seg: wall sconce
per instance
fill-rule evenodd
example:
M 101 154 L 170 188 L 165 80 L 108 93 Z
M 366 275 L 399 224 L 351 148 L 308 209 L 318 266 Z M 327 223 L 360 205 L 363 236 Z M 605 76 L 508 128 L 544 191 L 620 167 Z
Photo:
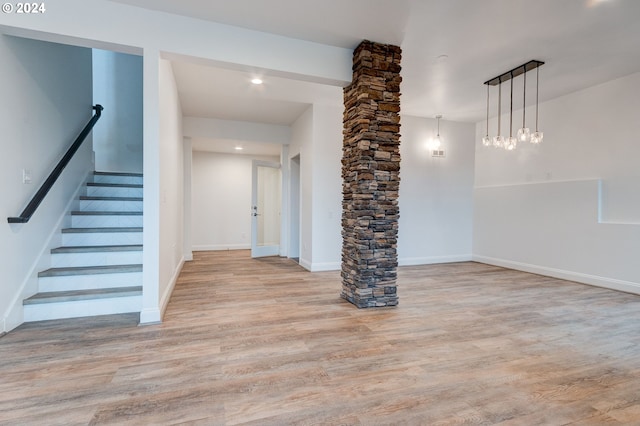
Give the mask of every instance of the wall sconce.
M 482 146 L 493 146 L 497 148 L 504 148 L 511 151 L 515 149 L 518 142 L 530 142 L 534 144 L 538 144 L 542 142 L 543 134 L 538 128 L 539 82 L 539 67 L 545 63 L 537 60 L 532 60 L 485 82 L 487 86 L 487 113 L 486 134 L 482 139 Z M 531 133 L 529 128 L 526 127 L 525 115 L 526 103 L 526 73 L 536 68 L 536 123 L 535 132 Z M 513 79 L 520 75 L 524 75 L 523 100 L 523 122 L 522 127 L 517 132 L 517 136 L 513 138 Z M 501 83 L 510 80 L 510 116 L 509 137 L 506 139 L 501 136 Z M 498 124 L 497 135 L 492 138 L 489 137 L 488 127 L 489 115 L 489 87 L 498 85 Z

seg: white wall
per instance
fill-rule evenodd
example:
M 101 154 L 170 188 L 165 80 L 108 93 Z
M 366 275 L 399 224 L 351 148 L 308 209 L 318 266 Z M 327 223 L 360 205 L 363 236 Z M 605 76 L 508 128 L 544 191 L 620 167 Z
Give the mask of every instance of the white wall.
M 299 177 L 300 193 L 299 206 L 300 204 L 300 232 L 299 263 L 307 269 L 312 270 L 312 225 L 313 215 L 312 202 L 313 186 L 312 171 L 314 166 L 313 153 L 313 106 L 310 106 L 292 125 L 292 130 L 291 143 L 289 147 L 289 159 L 299 155 L 300 164 L 299 169 L 300 173 Z
M 37 292 L 37 272 L 47 266 L 40 256 L 46 260 L 54 232 L 64 223 L 66 208 L 92 167 L 91 158 L 91 135 L 87 139 L 38 209 L 27 224 L 8 225 L 5 218 L 19 215 L 67 149 L 90 119 L 92 113 L 91 50 L 4 36 L 0 36 L 0 81 L 4 82 L 0 99 L 0 125 L 2 152 L 0 159 L 0 191 L 2 198 L 0 205 L 0 251 L 2 284 L 0 288 L 0 332 L 10 330 L 22 322 L 22 299 Z M 22 169 L 31 170 L 32 184 L 22 184 Z
M 427 142 L 436 135 L 437 122 L 435 119 L 406 116 L 401 116 L 401 142 L 400 147 L 401 157 L 399 201 L 400 212 L 398 242 L 398 259 L 400 265 L 411 265 L 471 260 L 472 246 L 474 161 L 474 143 L 475 125 L 468 123 L 462 123 L 440 120 L 440 129 L 445 157 L 432 157 L 426 146 Z
M 231 140 L 241 142 L 250 142 L 280 144 L 288 144 L 291 137 L 291 131 L 290 126 L 241 121 L 194 117 L 184 117 L 184 135 L 193 139 L 197 138 Z
M 161 313 L 165 309 L 176 281 L 181 270 L 184 261 L 183 252 L 183 241 L 184 221 L 183 214 L 184 192 L 184 175 L 182 113 L 175 81 L 170 61 L 160 60 L 159 78 L 160 86 L 160 137 L 159 141 L 160 159 L 160 237 L 159 241 L 160 255 L 159 288 Z
M 558 277 L 640 293 L 640 271 L 636 257 L 640 250 L 640 145 L 637 141 L 635 127 L 640 108 L 640 72 L 546 102 L 540 105 L 540 130 L 544 131 L 545 139 L 540 146 L 524 145 L 511 152 L 481 146 L 479 140 L 485 132 L 484 122 L 476 125 L 476 176 L 473 255 L 478 260 Z M 534 118 L 533 111 L 527 111 L 527 117 Z
M 93 49 L 93 94 L 94 104 L 101 104 L 105 109 L 99 125 L 94 130 L 94 146 L 96 170 L 102 171 L 142 173 L 143 160 L 143 140 L 142 123 L 143 119 L 142 84 L 142 57 L 138 56 L 97 49 Z
M 195 151 L 193 155 L 192 174 L 192 237 L 193 250 L 214 250 L 247 249 L 251 247 L 251 189 L 252 163 L 253 159 L 279 162 L 279 157 L 261 156 L 253 156 L 238 154 L 227 154 L 199 151 Z
M 311 171 L 313 181 L 312 204 L 312 242 L 313 246 L 311 270 L 316 271 L 341 269 L 341 251 L 342 247 L 341 226 L 342 202 L 342 188 L 341 165 L 343 138 L 343 126 L 342 122 L 343 106 L 338 107 L 314 104 L 313 109 L 313 145 L 312 158 L 313 166 Z M 341 96 L 341 91 L 336 89 L 336 96 Z

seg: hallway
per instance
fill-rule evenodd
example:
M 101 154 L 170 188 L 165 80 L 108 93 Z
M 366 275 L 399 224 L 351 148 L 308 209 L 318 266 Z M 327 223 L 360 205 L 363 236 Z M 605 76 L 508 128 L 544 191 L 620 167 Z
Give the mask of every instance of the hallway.
M 339 272 L 309 273 L 289 259 L 274 258 L 250 259 L 247 251 L 222 252 L 195 252 L 195 260 L 185 265 L 161 325 L 138 326 L 137 315 L 66 320 L 25 324 L 0 339 L 0 424 L 191 424 L 214 425 L 249 424 L 452 424 L 456 423 L 509 424 L 627 424 L 640 421 L 640 328 L 640 297 L 632 295 L 476 263 L 461 263 L 399 268 L 399 307 L 359 310 L 341 299 Z

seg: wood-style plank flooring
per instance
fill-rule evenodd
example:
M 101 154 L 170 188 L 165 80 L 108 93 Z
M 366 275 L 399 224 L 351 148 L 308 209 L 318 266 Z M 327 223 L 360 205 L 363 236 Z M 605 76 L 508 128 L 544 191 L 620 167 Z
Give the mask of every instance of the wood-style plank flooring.
M 339 272 L 309 273 L 290 260 L 275 258 L 252 260 L 246 251 L 196 253 L 195 260 L 185 265 L 161 325 L 138 326 L 136 315 L 26 324 L 0 338 L 0 424 L 23 425 L 127 424 L 248 425 L 444 425 L 448 424 L 555 425 L 640 424 L 640 297 L 476 263 L 465 263 L 399 268 L 399 307 L 360 310 L 341 300 Z

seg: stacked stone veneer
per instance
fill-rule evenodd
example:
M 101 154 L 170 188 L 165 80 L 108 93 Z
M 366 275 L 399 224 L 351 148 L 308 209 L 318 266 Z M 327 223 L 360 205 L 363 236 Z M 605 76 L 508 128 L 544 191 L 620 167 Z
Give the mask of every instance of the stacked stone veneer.
M 394 46 L 364 41 L 354 50 L 353 65 L 353 81 L 344 91 L 344 135 L 342 164 L 343 194 L 342 235 L 343 239 L 342 256 L 342 297 L 360 308 L 398 305 L 397 286 L 397 238 L 399 213 L 398 200 L 400 161 L 400 118 L 401 48 Z

